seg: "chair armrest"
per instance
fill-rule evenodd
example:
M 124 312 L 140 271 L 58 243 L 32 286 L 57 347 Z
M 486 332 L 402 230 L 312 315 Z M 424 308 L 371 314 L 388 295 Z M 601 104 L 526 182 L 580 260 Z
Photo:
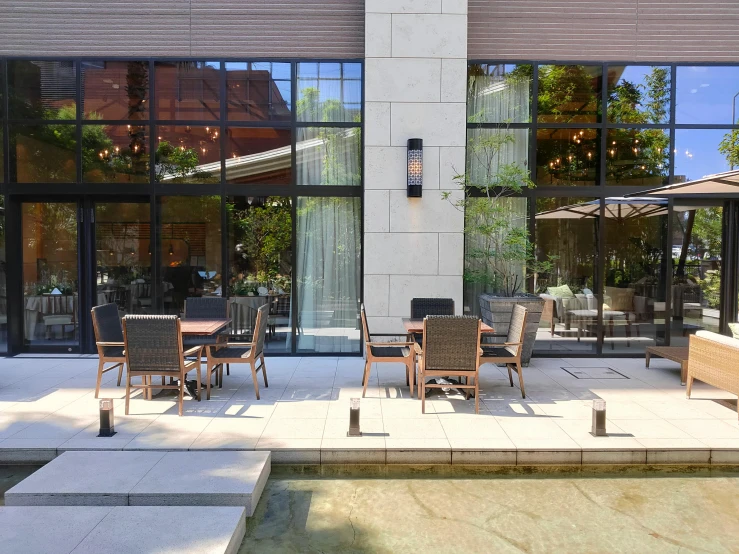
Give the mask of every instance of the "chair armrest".
M 389 346 L 393 347 L 398 346 L 412 346 L 418 344 L 414 342 L 393 342 L 389 343 L 385 342 L 366 342 L 365 345 L 368 346 L 381 346 L 385 347 Z
M 183 352 L 184 357 L 185 356 L 191 356 L 198 352 L 198 351 L 202 351 L 203 347 L 204 346 L 195 346 Z
M 106 347 L 110 346 L 115 347 L 121 347 L 125 346 L 124 342 L 96 342 L 97 347 L 98 346 L 102 346 Z
M 255 347 L 255 342 L 222 342 L 218 343 L 206 345 L 204 345 L 208 348 L 217 348 L 215 349 L 226 347 L 251 347 L 251 348 Z
M 375 336 L 386 337 L 401 336 L 405 336 L 409 334 L 406 332 L 402 332 L 400 333 L 371 333 L 370 335 L 374 337 Z

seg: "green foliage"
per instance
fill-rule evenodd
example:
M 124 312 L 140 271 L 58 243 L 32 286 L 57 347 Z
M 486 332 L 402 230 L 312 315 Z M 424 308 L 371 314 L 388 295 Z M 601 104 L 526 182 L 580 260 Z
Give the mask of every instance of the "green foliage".
M 548 116 L 547 121 L 562 123 L 573 122 L 575 118 L 585 115 L 600 115 L 601 105 L 599 94 L 593 84 L 594 76 L 588 70 L 588 66 L 576 65 L 550 65 L 540 67 L 539 71 L 538 94 L 538 114 Z
M 720 271 L 716 270 L 707 270 L 705 279 L 697 278 L 697 281 L 703 293 L 703 297 L 709 308 L 719 309 L 720 305 L 720 284 L 721 280 Z
M 280 271 L 280 256 L 285 252 L 290 250 L 292 237 L 292 225 L 290 199 L 283 197 L 268 197 L 264 205 L 252 207 L 246 210 L 234 212 L 233 220 L 238 236 L 243 237 L 243 243 L 236 246 L 237 250 L 244 259 L 250 261 L 257 272 L 256 280 L 261 282 L 273 279 Z
M 739 130 L 732 130 L 724 136 L 719 145 L 719 152 L 724 155 L 727 161 L 732 168 L 739 166 Z
M 165 140 L 161 140 L 158 146 L 155 154 L 156 166 L 156 180 L 160 182 L 169 177 L 168 181 L 174 183 L 190 182 L 194 181 L 205 182 L 217 182 L 217 178 L 208 172 L 198 170 L 200 162 L 198 153 L 195 149 L 181 146 L 177 147 Z
M 712 207 L 710 208 L 702 208 L 696 210 L 691 239 L 697 250 L 707 251 L 710 257 L 720 257 L 721 253 L 722 237 L 722 207 Z

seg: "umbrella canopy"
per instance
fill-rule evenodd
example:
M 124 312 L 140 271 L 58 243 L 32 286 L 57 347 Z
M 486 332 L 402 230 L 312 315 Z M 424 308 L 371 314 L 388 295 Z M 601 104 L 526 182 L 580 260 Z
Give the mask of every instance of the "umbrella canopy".
M 607 218 L 621 221 L 643 217 L 648 217 L 668 214 L 668 208 L 667 201 L 659 198 L 636 198 L 610 197 L 605 199 L 605 214 Z M 600 200 L 596 200 L 588 202 L 565 206 L 536 214 L 536 219 L 578 219 L 597 218 L 600 214 Z
M 634 196 L 643 197 L 661 197 L 690 196 L 697 197 L 707 195 L 711 195 L 727 199 L 739 199 L 739 170 L 728 171 L 730 172 L 719 173 L 683 183 L 679 183 L 639 192 L 634 194 Z M 627 198 L 631 196 L 627 194 Z

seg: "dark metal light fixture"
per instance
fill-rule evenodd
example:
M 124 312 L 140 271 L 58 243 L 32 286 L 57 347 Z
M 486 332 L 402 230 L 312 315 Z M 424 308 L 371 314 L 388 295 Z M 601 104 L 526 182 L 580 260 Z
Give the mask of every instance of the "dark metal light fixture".
M 360 429 L 360 398 L 350 398 L 350 423 L 349 430 L 347 436 L 351 437 L 355 437 L 362 436 Z
M 422 197 L 423 172 L 423 140 L 418 138 L 414 138 L 407 141 L 407 197 Z
M 174 253 L 173 247 L 172 243 L 170 243 L 169 250 L 169 254 L 171 257 Z
M 606 400 L 598 399 L 593 401 L 592 420 L 592 427 L 591 434 L 594 436 L 607 436 L 606 427 Z
M 114 416 L 113 399 L 101 399 L 99 403 L 100 422 L 99 437 L 112 437 L 116 433 L 114 430 Z

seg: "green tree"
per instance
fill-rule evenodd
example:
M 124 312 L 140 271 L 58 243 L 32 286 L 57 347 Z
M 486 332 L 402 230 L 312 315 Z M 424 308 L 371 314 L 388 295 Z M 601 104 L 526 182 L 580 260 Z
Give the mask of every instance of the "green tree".
M 233 212 L 233 219 L 237 234 L 243 241 L 241 245 L 237 245 L 245 261 L 252 262 L 255 272 L 265 274 L 271 281 L 280 271 L 280 258 L 285 252 L 290 250 L 292 239 L 291 201 L 285 197 L 268 197 L 263 206 L 254 206 L 247 209 Z

